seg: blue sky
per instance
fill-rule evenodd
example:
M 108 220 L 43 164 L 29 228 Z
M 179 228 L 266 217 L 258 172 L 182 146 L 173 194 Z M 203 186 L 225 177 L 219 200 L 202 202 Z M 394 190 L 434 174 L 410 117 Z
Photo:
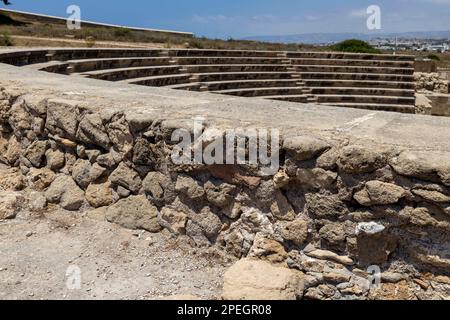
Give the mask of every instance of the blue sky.
M 369 32 L 366 28 L 366 9 L 369 5 L 376 4 L 382 8 L 382 32 L 429 31 L 450 30 L 450 0 L 280 0 L 112 0 L 10 0 L 13 4 L 10 9 L 43 13 L 65 17 L 67 5 L 78 4 L 82 10 L 82 19 L 116 24 L 194 32 L 198 36 L 226 38 L 238 38 L 259 35 L 279 35 L 318 32 L 338 33 L 343 32 Z

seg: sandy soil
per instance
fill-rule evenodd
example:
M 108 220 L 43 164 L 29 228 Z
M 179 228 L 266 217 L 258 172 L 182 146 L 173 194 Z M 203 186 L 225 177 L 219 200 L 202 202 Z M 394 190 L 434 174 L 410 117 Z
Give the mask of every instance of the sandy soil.
M 215 299 L 220 298 L 223 274 L 233 260 L 213 248 L 194 248 L 185 237 L 176 239 L 164 231 L 159 234 L 126 230 L 115 225 L 102 221 L 101 216 L 90 214 L 70 213 L 57 208 L 35 216 L 31 216 L 23 211 L 15 220 L 0 222 L 0 299 L 155 299 L 177 295 L 194 295 L 204 299 Z M 80 288 L 76 288 L 80 278 Z
M 26 36 L 12 35 L 11 38 L 13 39 L 15 47 L 31 47 L 35 46 L 40 47 L 40 46 L 51 47 L 87 47 L 87 44 L 85 40 L 72 39 L 68 38 L 56 38 L 36 37 Z M 95 45 L 92 47 L 107 48 L 167 48 L 167 45 L 162 43 L 146 43 L 130 42 L 108 41 L 95 41 Z M 183 46 L 177 45 L 171 45 L 171 48 L 183 48 Z

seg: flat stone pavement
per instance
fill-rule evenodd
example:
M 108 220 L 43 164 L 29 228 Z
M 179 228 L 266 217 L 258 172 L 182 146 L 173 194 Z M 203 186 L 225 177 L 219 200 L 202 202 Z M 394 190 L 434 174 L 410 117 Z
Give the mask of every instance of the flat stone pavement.
M 334 107 L 312 104 L 304 104 L 264 100 L 260 98 L 243 98 L 212 94 L 124 84 L 48 73 L 8 65 L 0 64 L 0 86 L 22 90 L 39 95 L 79 101 L 93 110 L 100 110 L 104 112 L 124 111 L 129 119 L 140 121 L 144 119 L 184 119 L 189 121 L 195 116 L 203 116 L 212 124 L 219 127 L 233 128 L 240 127 L 277 128 L 285 135 L 313 134 L 331 139 L 347 139 L 354 144 L 379 144 L 420 151 L 431 151 L 450 152 L 450 118 L 395 113 Z

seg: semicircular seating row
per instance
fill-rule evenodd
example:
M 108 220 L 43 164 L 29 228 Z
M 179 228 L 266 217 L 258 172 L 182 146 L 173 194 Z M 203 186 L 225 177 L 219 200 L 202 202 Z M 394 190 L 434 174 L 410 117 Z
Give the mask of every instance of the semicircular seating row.
M 18 51 L 0 55 L 0 62 L 21 66 L 29 65 L 39 70 L 70 75 L 75 74 L 90 78 L 133 84 L 196 91 L 207 91 L 215 93 L 249 97 L 259 97 L 270 99 L 304 103 L 311 102 L 336 106 L 410 113 L 414 113 L 415 98 L 414 91 L 414 57 L 403 55 L 387 55 L 344 53 L 316 52 L 241 51 L 237 50 L 155 49 L 60 49 L 58 50 L 38 50 Z

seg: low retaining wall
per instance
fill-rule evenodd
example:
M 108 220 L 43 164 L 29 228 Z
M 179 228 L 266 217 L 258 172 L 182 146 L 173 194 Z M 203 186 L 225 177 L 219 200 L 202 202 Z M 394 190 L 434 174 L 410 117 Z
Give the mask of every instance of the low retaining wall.
M 255 257 L 303 271 L 304 298 L 357 299 L 398 298 L 409 299 L 442 299 L 450 297 L 450 143 L 440 138 L 449 136 L 450 119 L 333 108 L 246 99 L 234 99 L 218 95 L 181 93 L 169 90 L 116 85 L 94 80 L 76 79 L 62 85 L 63 76 L 28 73 L 0 65 L 0 161 L 12 168 L 0 180 L 3 189 L 32 189 L 43 192 L 46 202 L 57 204 L 68 210 L 86 210 L 96 208 L 104 213 L 107 220 L 129 228 L 158 232 L 165 228 L 199 246 L 217 245 L 237 257 Z M 177 165 L 172 161 L 175 145 L 171 138 L 175 129 L 183 128 L 194 135 L 191 116 L 202 114 L 205 118 L 202 137 L 192 142 L 206 148 L 227 129 L 248 127 L 280 129 L 280 168 L 273 175 L 262 175 L 258 166 L 240 165 Z M 374 290 L 366 284 L 370 276 L 367 268 L 374 265 L 381 270 L 381 285 Z M 378 131 L 381 122 L 385 128 Z

